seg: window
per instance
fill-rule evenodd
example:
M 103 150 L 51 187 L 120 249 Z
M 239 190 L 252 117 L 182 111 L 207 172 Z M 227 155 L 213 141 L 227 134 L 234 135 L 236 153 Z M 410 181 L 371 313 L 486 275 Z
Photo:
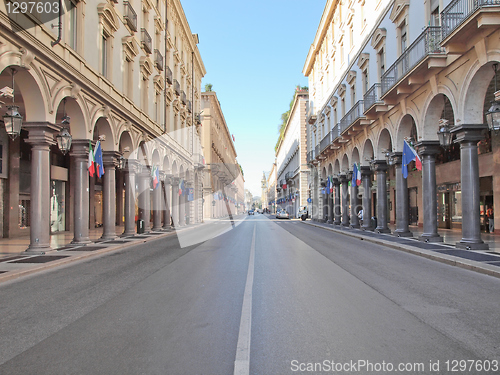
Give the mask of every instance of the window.
M 407 30 L 406 23 L 403 23 L 400 28 L 401 36 L 401 54 L 406 50 L 407 46 Z
M 69 36 L 69 45 L 73 50 L 77 51 L 78 45 L 78 13 L 77 5 L 75 2 L 71 1 L 69 6 L 70 8 L 68 12 L 69 16 L 69 23 L 68 27 L 69 33 L 68 38 Z
M 380 81 L 381 79 L 381 78 L 385 72 L 385 52 L 383 47 L 379 52 L 378 55 L 379 76 Z
M 133 61 L 126 59 L 125 64 L 124 75 L 125 73 L 124 82 L 124 92 L 127 97 L 132 98 L 133 94 Z
M 341 113 L 342 117 L 344 117 L 346 113 L 345 97 L 342 97 L 341 100 Z
M 433 10 L 431 12 L 430 22 L 430 26 L 440 26 L 440 18 L 439 5 L 437 5 L 437 7 Z
M 103 35 L 101 39 L 101 72 L 104 77 L 107 77 L 108 71 L 108 66 L 107 68 L 108 62 L 108 42 L 107 37 Z
M 368 70 L 369 69 L 364 69 L 362 73 L 362 84 L 363 94 L 364 94 L 368 91 L 369 87 Z
M 353 106 L 356 102 L 356 86 L 354 82 L 351 87 L 351 106 Z

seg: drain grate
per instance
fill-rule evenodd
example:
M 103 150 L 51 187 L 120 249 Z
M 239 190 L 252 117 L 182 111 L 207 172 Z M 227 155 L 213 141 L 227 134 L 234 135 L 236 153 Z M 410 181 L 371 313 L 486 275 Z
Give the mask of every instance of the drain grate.
M 0 262 L 8 262 L 14 260 L 26 258 L 26 256 L 10 256 L 12 257 L 8 257 L 0 259 Z
M 67 258 L 69 256 L 35 256 L 33 257 L 27 258 L 25 259 L 12 261 L 11 263 L 45 263 L 61 259 Z
M 66 251 L 94 251 L 107 248 L 104 246 L 85 246 L 81 247 L 73 248 L 69 250 Z

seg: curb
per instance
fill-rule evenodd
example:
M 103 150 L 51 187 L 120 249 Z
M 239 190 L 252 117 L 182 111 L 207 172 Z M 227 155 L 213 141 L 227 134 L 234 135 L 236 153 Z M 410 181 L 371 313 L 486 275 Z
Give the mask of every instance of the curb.
M 473 260 L 463 259 L 450 255 L 442 254 L 429 250 L 414 248 L 393 243 L 393 242 L 362 235 L 357 233 L 350 233 L 345 231 L 327 227 L 310 222 L 305 221 L 301 223 L 348 236 L 381 245 L 436 261 L 446 264 L 462 268 L 498 278 L 500 278 L 500 271 L 499 267 L 487 264 L 483 264 Z

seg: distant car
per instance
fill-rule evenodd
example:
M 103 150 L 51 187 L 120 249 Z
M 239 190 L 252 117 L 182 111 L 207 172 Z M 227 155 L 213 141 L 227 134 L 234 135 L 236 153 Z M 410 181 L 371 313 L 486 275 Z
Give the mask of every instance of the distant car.
M 305 207 L 300 208 L 302 209 L 298 212 L 298 217 L 300 217 L 302 221 L 305 221 L 308 217 L 308 212 L 307 207 L 303 206 Z
M 286 210 L 281 210 L 280 212 L 279 210 L 276 216 L 277 219 L 283 219 L 281 218 L 288 219 L 290 218 L 288 212 L 284 211 Z
M 248 213 L 248 215 L 254 215 L 254 210 L 249 210 Z

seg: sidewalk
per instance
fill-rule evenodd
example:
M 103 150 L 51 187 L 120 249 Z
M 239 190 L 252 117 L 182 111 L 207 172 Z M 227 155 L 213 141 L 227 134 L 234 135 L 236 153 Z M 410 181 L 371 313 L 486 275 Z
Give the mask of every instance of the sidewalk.
M 444 263 L 500 278 L 500 239 L 497 235 L 482 234 L 482 238 L 484 242 L 488 243 L 490 249 L 486 251 L 482 251 L 464 250 L 456 248 L 455 244 L 461 240 L 461 232 L 456 230 L 439 230 L 439 234 L 444 238 L 444 243 L 426 243 L 418 240 L 417 237 L 422 234 L 422 228 L 414 227 L 409 227 L 415 237 L 411 238 L 396 237 L 390 234 L 382 234 L 366 231 L 336 226 L 324 223 L 314 222 L 308 219 L 300 222 L 306 225 L 310 225 L 377 244 L 383 245 L 395 249 L 400 250 L 424 257 Z M 394 226 L 390 226 L 391 231 L 395 229 Z
M 92 242 L 85 246 L 81 246 L 70 245 L 73 238 L 73 232 L 65 232 L 52 235 L 50 244 L 52 249 L 45 252 L 45 254 L 26 254 L 25 251 L 31 242 L 29 236 L 7 239 L 0 239 L 0 282 L 11 280 L 37 272 L 56 267 L 75 261 L 100 255 L 157 239 L 166 237 L 203 224 L 193 224 L 184 226 L 175 230 L 167 231 L 149 232 L 144 234 L 122 237 L 123 230 L 123 226 L 116 228 L 117 238 L 113 240 L 103 241 L 99 240 L 102 235 L 103 228 L 97 228 L 90 231 L 89 236 Z

